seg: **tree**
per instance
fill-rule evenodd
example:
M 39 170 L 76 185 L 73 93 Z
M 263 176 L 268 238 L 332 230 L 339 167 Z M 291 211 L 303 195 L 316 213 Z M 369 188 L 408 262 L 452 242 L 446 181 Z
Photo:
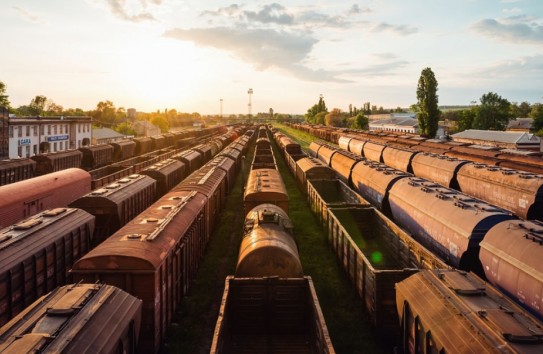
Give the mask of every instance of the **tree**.
M 363 112 L 359 112 L 354 118 L 352 122 L 351 127 L 352 129 L 367 130 L 369 126 L 369 119 L 365 116 Z
M 509 100 L 503 98 L 497 94 L 492 92 L 483 95 L 480 100 L 480 104 L 477 108 L 473 123 L 473 128 L 483 130 L 505 130 L 509 121 L 512 117 Z
M 128 136 L 130 135 L 135 136 L 137 135 L 136 131 L 133 128 L 130 123 L 124 122 L 115 127 L 115 131 L 119 132 L 121 134 Z
M 528 117 L 531 110 L 531 107 L 529 103 L 525 101 L 524 101 L 519 104 L 515 103 L 511 103 L 510 110 L 511 110 L 511 114 L 513 118 L 523 118 Z
M 324 99 L 322 95 L 320 95 L 318 103 L 309 108 L 306 114 L 305 115 L 305 120 L 310 123 L 319 124 L 324 124 L 324 117 L 328 111 Z
M 462 110 L 458 112 L 458 131 L 460 132 L 465 130 L 472 129 L 477 109 L 476 107 L 472 107 L 474 108 Z
M 330 126 L 339 127 L 344 125 L 344 123 L 346 116 L 339 108 L 334 108 L 332 111 L 325 115 L 325 124 Z
M 160 128 L 161 132 L 163 133 L 167 133 L 169 130 L 169 125 L 167 119 L 162 115 L 155 115 L 152 119 L 151 117 L 150 123 Z
M 540 132 L 543 128 L 543 105 L 539 103 L 537 103 L 532 105 L 530 114 L 529 115 L 530 118 L 533 118 L 532 127 L 532 131 Z
M 6 86 L 1 80 L 0 83 L 0 107 L 4 107 L 8 109 L 10 108 L 10 103 L 8 99 L 9 96 L 6 93 Z
M 30 115 L 42 115 L 45 110 L 46 105 L 48 101 L 46 97 L 42 95 L 37 96 L 31 100 L 30 105 L 28 106 Z
M 417 89 L 417 104 L 419 108 L 418 119 L 420 135 L 433 138 L 436 134 L 438 129 L 438 124 L 441 112 L 438 107 L 438 94 L 437 96 L 438 85 L 437 81 L 432 70 L 429 67 L 422 70 Z
M 96 110 L 92 111 L 91 114 L 95 121 L 98 125 L 112 128 L 121 122 L 117 120 L 117 111 L 114 105 L 111 101 L 107 100 L 108 101 L 100 101 L 97 105 Z

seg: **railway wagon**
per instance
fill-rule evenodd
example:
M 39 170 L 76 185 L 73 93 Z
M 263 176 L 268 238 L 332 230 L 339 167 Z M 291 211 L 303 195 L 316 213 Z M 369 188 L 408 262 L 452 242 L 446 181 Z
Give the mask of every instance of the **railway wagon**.
M 450 157 L 454 157 L 458 159 L 471 161 L 473 162 L 486 164 L 491 165 L 497 165 L 502 161 L 498 159 L 494 157 L 493 157 L 478 155 L 469 154 L 462 152 L 450 150 L 446 150 L 448 151 L 443 152 L 443 154 Z
M 77 168 L 81 167 L 83 153 L 78 150 L 68 150 L 52 153 L 48 153 L 36 155 L 31 157 L 32 160 L 36 161 L 36 166 L 35 175 L 38 176 L 62 170 L 69 168 Z
M 383 151 L 382 156 L 383 163 L 388 166 L 394 169 L 402 171 L 408 173 L 413 173 L 412 162 L 416 156 L 420 153 L 411 149 L 387 146 Z
M 164 149 L 166 146 L 166 139 L 164 136 L 160 135 L 155 135 L 149 137 L 151 140 L 151 147 L 153 151 Z
M 464 270 L 473 271 L 478 274 L 483 274 L 482 267 L 479 258 L 479 244 L 489 229 L 498 223 L 503 221 L 517 219 L 505 210 L 496 207 L 448 188 L 443 187 L 419 178 L 408 177 L 398 180 L 391 188 L 389 194 L 390 209 L 394 220 L 411 234 L 418 241 L 447 263 L 456 268 Z
M 368 142 L 368 138 L 365 138 L 358 136 L 356 137 L 355 137 L 349 141 L 348 151 L 355 154 L 355 155 L 364 156 L 364 145 Z
M 396 297 L 397 311 L 401 322 L 404 352 L 416 353 L 541 353 L 543 349 L 541 324 L 491 286 L 473 274 L 455 270 L 423 270 L 396 285 Z
M 113 148 L 113 152 L 112 161 L 116 162 L 124 160 L 131 158 L 135 155 L 136 147 L 136 142 L 132 140 L 124 140 L 110 143 Z
M 230 276 L 225 280 L 225 287 L 210 352 L 212 354 L 270 352 L 331 354 L 335 353 L 322 312 L 311 277 L 292 279 L 264 278 L 237 278 Z
M 111 286 L 100 284 L 74 284 L 60 287 L 36 301 L 15 318 L 0 329 L 0 352 L 7 353 L 37 353 L 90 354 L 98 353 L 109 354 L 125 353 L 130 354 L 135 354 L 141 325 L 141 301 L 121 290 Z
M 297 161 L 304 158 L 306 158 L 309 156 L 305 153 L 300 153 L 302 154 L 296 154 L 292 155 L 286 154 L 285 157 L 285 161 L 290 172 L 295 176 L 296 176 Z
M 184 179 L 186 175 L 184 163 L 178 160 L 171 159 L 167 159 L 150 166 L 140 172 L 140 174 L 149 176 L 156 181 L 156 196 L 155 200 L 167 193 L 170 190 Z
M 242 165 L 243 154 L 242 151 L 237 149 L 229 146 L 225 148 L 216 156 L 223 156 L 228 158 L 234 161 L 236 166 L 236 170 L 238 173 L 241 169 Z
M 541 175 L 493 166 L 472 163 L 463 165 L 459 170 L 457 174 L 458 186 L 462 192 L 483 200 L 512 212 L 516 215 L 524 219 L 534 219 L 543 220 L 543 175 Z
M 35 177 L 35 172 L 36 162 L 31 159 L 13 159 L 9 160 L 4 160 L 0 161 L 0 186 L 17 182 L 31 178 Z
M 206 196 L 195 191 L 171 191 L 78 261 L 72 268 L 73 280 L 92 283 L 99 281 L 118 287 L 143 301 L 141 337 L 137 352 L 144 353 L 157 353 L 166 335 L 167 329 L 177 308 L 195 276 L 203 250 L 199 249 L 202 245 L 201 239 L 205 239 L 206 226 L 205 206 L 207 202 Z
M 226 194 L 230 193 L 234 187 L 237 175 L 237 169 L 235 161 L 231 159 L 226 156 L 217 156 L 209 163 L 215 166 L 225 172 L 226 184 Z
M 192 147 L 191 149 L 200 152 L 200 154 L 202 154 L 204 161 L 208 161 L 212 159 L 211 158 L 215 156 L 217 152 L 214 152 L 214 145 L 210 144 L 211 143 L 207 143 L 205 144 L 200 144 Z
M 315 179 L 322 179 L 327 180 L 336 178 L 336 172 L 327 166 L 321 161 L 315 158 L 309 157 L 299 159 L 296 163 L 295 177 L 304 192 L 307 193 L 307 189 L 308 181 Z
M 157 181 L 145 175 L 133 174 L 127 177 L 119 179 L 115 183 L 107 185 L 105 187 L 94 190 L 69 204 L 70 207 L 77 208 L 84 210 L 96 218 L 96 225 L 91 244 L 95 247 L 135 217 L 146 209 L 157 199 L 156 190 Z
M 340 264 L 350 280 L 371 318 L 372 323 L 380 334 L 386 334 L 399 333 L 398 321 L 396 314 L 394 284 L 417 272 L 419 268 L 428 267 L 445 267 L 444 263 L 439 260 L 376 209 L 371 208 L 329 208 L 328 231 L 328 241 Z
M 135 152 L 135 156 L 137 156 L 145 154 L 150 152 L 153 150 L 152 146 L 152 142 L 151 138 L 147 137 L 138 137 L 131 139 L 136 143 Z
M 322 161 L 328 166 L 330 166 L 333 157 L 338 151 L 338 149 L 332 146 L 327 144 L 323 144 L 319 146 L 316 144 L 309 145 L 315 148 L 318 146 L 318 149 L 318 150 L 313 152 L 315 152 L 315 157 Z
M 85 147 L 79 148 L 83 155 L 81 163 L 81 168 L 88 170 L 92 170 L 109 164 L 112 162 L 113 154 L 113 147 L 108 144 L 103 144 L 99 145 L 93 145 Z
M 14 224 L 24 219 L 41 211 L 58 207 L 65 207 L 74 200 L 90 192 L 91 188 L 91 178 L 89 173 L 81 169 L 73 168 L 56 172 L 14 183 L 0 187 L 0 228 Z
M 484 271 L 487 280 L 514 299 L 543 322 L 543 276 L 543 264 L 541 260 L 543 256 L 543 222 L 536 221 L 510 220 L 496 225 L 490 229 L 480 244 L 480 258 Z
M 391 215 L 389 201 L 389 192 L 392 187 L 399 180 L 409 176 L 409 174 L 390 168 L 383 164 L 373 161 L 364 161 L 356 164 L 352 170 L 351 176 L 352 186 L 362 197 L 370 202 L 374 206 L 381 211 L 388 217 Z
M 331 157 L 329 166 L 335 171 L 337 175 L 341 180 L 347 184 L 351 184 L 352 171 L 355 165 L 361 162 L 367 161 L 366 159 L 349 152 L 339 149 L 334 149 L 337 151 Z
M 93 216 L 82 210 L 70 208 L 58 208 L 46 211 L 1 230 L 0 249 L 0 308 L 0 325 L 3 325 L 39 297 L 59 286 L 71 282 L 71 277 L 68 272 L 74 262 L 90 250 L 95 221 Z
M 288 154 L 290 155 L 301 154 L 302 152 L 300 144 L 291 139 L 290 137 L 285 136 L 281 138 L 280 137 L 279 143 L 278 145 Z
M 470 161 L 462 160 L 452 157 L 430 153 L 419 153 L 413 158 L 412 165 L 413 173 L 414 175 L 437 183 L 445 187 L 456 189 L 459 189 L 457 178 L 458 171 L 465 165 L 471 163 Z
M 297 278 L 304 277 L 296 243 L 292 232 L 293 224 L 283 209 L 273 204 L 260 204 L 249 211 L 246 216 L 244 226 L 244 235 L 241 242 L 236 269 L 235 277 L 265 277 L 276 276 L 280 278 Z
M 255 207 L 261 204 L 274 204 L 282 208 L 286 212 L 288 213 L 288 205 L 289 199 L 286 187 L 279 172 L 275 169 L 259 169 L 255 170 L 251 170 L 248 177 L 246 187 L 244 194 L 244 209 L 246 213 Z
M 197 151 L 189 149 L 181 152 L 171 157 L 180 161 L 185 164 L 185 169 L 186 177 L 203 166 L 205 162 L 201 153 Z
M 258 169 L 277 169 L 277 165 L 274 154 L 259 154 L 255 152 L 252 163 L 251 164 L 251 169 L 255 170 Z
M 386 145 L 382 144 L 380 144 L 370 141 L 369 141 L 364 144 L 363 150 L 363 154 L 362 156 L 370 160 L 383 163 L 382 157 L 383 153 L 384 149 L 385 151 Z
M 324 229 L 328 229 L 328 220 L 329 216 L 328 209 L 332 207 L 338 208 L 357 207 L 370 207 L 369 203 L 342 181 L 337 179 L 310 179 L 307 183 L 307 188 L 308 200 L 312 211 L 316 215 Z

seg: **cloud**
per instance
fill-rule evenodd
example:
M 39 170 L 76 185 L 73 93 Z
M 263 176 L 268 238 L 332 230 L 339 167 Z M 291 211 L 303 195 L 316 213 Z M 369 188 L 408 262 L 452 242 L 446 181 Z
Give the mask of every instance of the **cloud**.
M 405 36 L 413 34 L 418 32 L 417 28 L 406 25 L 394 25 L 386 23 L 380 23 L 378 24 L 372 28 L 372 32 L 392 32 L 399 35 Z
M 398 60 L 372 65 L 367 66 L 362 68 L 348 70 L 347 73 L 355 75 L 362 75 L 366 77 L 373 77 L 391 75 L 395 74 L 397 70 L 402 68 L 409 64 L 409 61 Z
M 160 6 L 164 0 L 140 0 L 136 1 L 126 0 L 106 0 L 107 5 L 114 16 L 120 19 L 131 22 L 153 21 L 157 20 L 149 10 L 147 9 L 153 6 Z
M 473 75 L 489 79 L 499 78 L 498 79 L 506 79 L 509 83 L 516 82 L 522 85 L 527 81 L 521 78 L 532 78 L 528 81 L 533 81 L 534 78 L 539 78 L 543 80 L 543 55 L 537 55 L 533 56 L 526 56 L 511 60 L 503 61 L 479 70 Z
M 502 10 L 502 12 L 507 13 L 520 13 L 523 11 L 519 8 L 515 8 L 517 7 L 513 8 L 506 8 Z
M 361 8 L 360 7 L 358 4 L 354 4 L 349 10 L 347 13 L 348 15 L 352 15 L 364 13 L 371 13 L 372 11 L 369 7 Z
M 42 24 L 46 22 L 38 16 L 33 14 L 32 14 L 26 10 L 16 6 L 11 7 L 17 12 L 18 12 L 21 17 L 26 20 L 30 22 L 38 24 Z
M 232 4 L 227 7 L 223 7 L 213 11 L 208 10 L 201 13 L 202 16 L 224 16 L 233 17 L 238 16 L 241 12 L 243 5 L 233 4 Z
M 516 16 L 498 20 L 492 19 L 483 19 L 471 26 L 475 31 L 485 36 L 500 40 L 517 43 L 522 42 L 539 44 L 543 43 L 543 26 L 525 16 Z
M 264 5 L 261 10 L 257 12 L 251 11 L 245 11 L 244 14 L 249 21 L 254 21 L 264 23 L 274 23 L 286 25 L 292 25 L 294 22 L 294 16 L 286 12 L 286 8 L 281 5 L 276 3 L 273 3 L 269 5 Z

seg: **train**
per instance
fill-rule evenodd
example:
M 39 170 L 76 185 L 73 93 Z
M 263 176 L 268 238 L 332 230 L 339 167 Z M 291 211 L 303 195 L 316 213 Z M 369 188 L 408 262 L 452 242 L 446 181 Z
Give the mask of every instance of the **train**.
M 92 282 L 101 281 L 119 288 L 143 300 L 142 325 L 140 341 L 138 348 L 139 352 L 157 353 L 166 336 L 167 328 L 196 275 L 199 264 L 214 226 L 214 221 L 223 205 L 227 186 L 227 177 L 229 173 L 215 163 L 215 159 L 224 159 L 224 155 L 217 155 L 207 163 L 190 175 L 137 216 L 75 263 L 71 271 L 74 281 Z M 241 135 L 232 145 L 248 144 L 249 136 Z M 230 168 L 241 170 L 241 167 L 231 163 Z
M 0 352 L 7 353 L 38 353 L 87 354 L 101 353 L 106 354 L 114 354 L 118 353 L 135 354 L 140 333 L 142 301 L 117 288 L 102 284 L 71 284 L 57 288 L 37 300 L 0 329 Z

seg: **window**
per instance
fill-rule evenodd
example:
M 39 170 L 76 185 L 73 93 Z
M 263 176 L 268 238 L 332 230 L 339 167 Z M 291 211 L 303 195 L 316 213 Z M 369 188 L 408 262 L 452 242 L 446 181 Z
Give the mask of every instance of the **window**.
M 13 138 L 13 126 L 10 126 L 9 129 L 9 137 L 12 138 Z
M 39 127 L 35 126 L 32 126 L 33 134 L 33 136 L 37 136 L 37 128 Z
M 19 146 L 18 149 L 18 157 L 22 157 L 22 146 Z
M 57 135 L 57 125 L 53 125 L 54 136 L 55 135 Z
M 25 150 L 26 150 L 25 158 L 26 157 L 30 157 L 30 145 L 27 145 Z
M 51 135 L 51 125 L 47 125 L 48 128 L 47 133 L 49 135 Z
M 37 145 L 35 145 L 37 144 L 33 145 L 33 155 L 37 155 L 38 151 L 37 153 Z
M 22 137 L 22 126 L 18 126 L 17 128 L 18 132 L 18 137 Z
M 39 126 L 40 134 L 40 135 L 44 135 L 44 126 L 42 125 Z
M 56 152 L 57 150 L 57 142 L 54 142 L 53 152 Z
M 30 136 L 30 127 L 28 124 L 26 127 L 26 135 L 27 137 Z

